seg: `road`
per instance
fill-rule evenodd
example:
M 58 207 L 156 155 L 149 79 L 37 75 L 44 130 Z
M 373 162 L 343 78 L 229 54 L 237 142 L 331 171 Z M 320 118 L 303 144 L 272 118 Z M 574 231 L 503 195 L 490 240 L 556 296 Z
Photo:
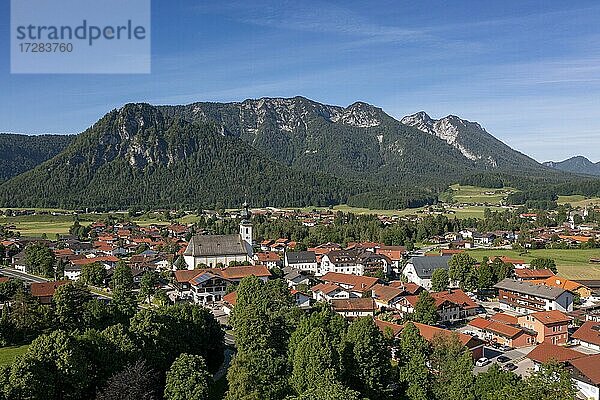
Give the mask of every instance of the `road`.
M 11 278 L 19 279 L 26 282 L 33 283 L 42 283 L 47 282 L 50 280 L 45 278 L 23 272 L 10 268 L 0 268 L 0 275 L 5 276 Z M 92 293 L 100 298 L 106 299 L 110 299 L 111 297 L 102 293 L 102 289 L 94 286 L 90 286 Z
M 0 268 L 0 274 L 10 278 L 14 278 L 22 280 L 26 282 L 35 283 L 40 283 L 47 282 L 48 279 L 29 274 L 10 268 Z

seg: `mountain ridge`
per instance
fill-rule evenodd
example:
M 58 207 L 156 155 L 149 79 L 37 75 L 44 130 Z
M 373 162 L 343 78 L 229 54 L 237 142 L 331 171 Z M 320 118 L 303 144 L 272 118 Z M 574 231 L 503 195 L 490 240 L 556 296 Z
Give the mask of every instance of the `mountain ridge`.
M 374 208 L 399 208 L 431 204 L 449 184 L 490 174 L 501 184 L 543 176 L 545 180 L 564 181 L 566 174 L 551 169 L 512 149 L 488 133 L 478 124 L 451 116 L 428 131 L 393 118 L 380 108 L 364 102 L 356 102 L 346 107 L 324 104 L 299 96 L 291 98 L 261 98 L 228 103 L 198 102 L 185 105 L 152 105 L 145 103 L 130 103 L 109 112 L 75 139 L 66 149 L 40 165 L 0 185 L 0 203 L 7 206 L 126 207 L 131 205 L 152 207 L 173 204 L 189 207 L 238 204 L 247 194 L 254 204 L 289 206 L 337 204 L 341 202 Z M 448 133 L 441 128 L 453 131 L 454 140 L 449 140 Z M 486 156 L 491 154 L 495 157 L 491 163 Z
M 583 156 L 579 155 L 580 156 L 574 156 L 562 161 L 557 162 L 551 161 L 544 162 L 543 164 L 549 167 L 562 171 L 583 174 L 600 176 L 600 161 L 595 163 Z

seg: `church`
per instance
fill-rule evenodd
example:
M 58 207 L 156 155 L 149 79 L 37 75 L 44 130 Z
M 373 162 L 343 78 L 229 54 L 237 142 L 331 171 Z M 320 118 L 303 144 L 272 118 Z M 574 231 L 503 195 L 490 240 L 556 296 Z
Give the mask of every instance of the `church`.
M 215 268 L 220 264 L 227 267 L 231 261 L 243 262 L 245 261 L 252 262 L 253 251 L 252 244 L 252 225 L 250 221 L 250 212 L 246 201 L 243 205 L 242 218 L 239 230 L 239 234 L 229 235 L 197 235 L 192 237 L 184 253 L 184 259 L 187 265 L 188 269 L 207 268 Z

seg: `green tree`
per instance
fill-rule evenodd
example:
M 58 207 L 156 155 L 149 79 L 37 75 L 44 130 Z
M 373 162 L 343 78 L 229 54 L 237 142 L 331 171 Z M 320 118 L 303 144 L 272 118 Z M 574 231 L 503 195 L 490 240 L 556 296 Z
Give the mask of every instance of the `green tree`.
M 428 356 L 430 352 L 429 345 L 425 339 L 420 335 L 419 331 L 413 323 L 407 322 L 401 332 L 399 337 L 396 355 L 398 361 L 399 375 L 399 379 L 405 390 L 406 397 L 410 400 L 427 400 L 431 398 L 432 376 L 427 366 Z
M 53 278 L 55 271 L 54 269 L 56 261 L 54 254 L 49 247 L 41 243 L 35 243 L 37 244 L 32 244 L 26 247 L 25 252 L 25 263 L 29 271 L 34 274 L 41 275 L 48 278 Z
M 391 374 L 390 354 L 384 337 L 371 318 L 365 317 L 356 320 L 350 324 L 345 340 L 345 347 L 343 351 L 344 363 L 346 368 L 344 380 L 348 386 L 373 400 L 386 398 L 389 394 L 388 390 Z
M 491 266 L 487 263 L 482 263 L 477 269 L 477 287 L 483 289 L 492 287 L 496 283 L 494 280 L 494 273 Z
M 472 289 L 476 284 L 475 265 L 476 261 L 472 256 L 467 253 L 459 253 L 452 256 L 448 263 L 449 267 L 449 271 L 448 272 L 450 280 L 457 282 L 462 289 Z
M 332 346 L 330 341 L 327 335 L 323 329 L 319 328 L 314 330 L 299 343 L 295 352 L 291 379 L 291 383 L 297 393 L 302 393 L 310 389 L 313 389 L 322 384 L 325 379 L 326 382 L 337 380 L 339 372 L 338 369 L 338 355 Z
M 208 373 L 204 359 L 200 356 L 183 353 L 174 361 L 171 367 L 166 374 L 166 381 L 164 393 L 165 400 L 204 400 L 208 399 L 209 391 L 209 386 L 212 381 L 212 376 Z
M 148 271 L 143 274 L 141 279 L 140 284 L 139 298 L 144 300 L 150 303 L 151 301 L 151 297 L 156 293 L 158 282 L 158 274 L 154 271 Z
M 474 389 L 476 398 L 482 400 L 496 400 L 503 397 L 507 392 L 521 385 L 521 380 L 516 374 L 507 371 L 503 371 L 497 363 L 493 363 L 486 372 L 483 372 L 476 375 Z
M 107 272 L 104 266 L 100 263 L 96 262 L 93 263 L 82 265 L 80 279 L 83 283 L 95 286 L 103 286 L 107 275 Z
M 443 268 L 439 268 L 433 271 L 431 279 L 432 283 L 432 289 L 434 292 L 445 291 L 449 286 L 449 280 L 448 271 Z
M 555 362 L 544 363 L 539 370 L 531 374 L 524 382 L 522 395 L 525 400 L 573 400 L 576 396 L 577 390 L 574 385 L 569 372 L 563 365 Z
M 96 400 L 156 400 L 158 397 L 159 389 L 158 384 L 159 378 L 157 373 L 153 370 L 141 359 L 128 365 L 120 371 L 111 376 L 102 389 L 97 392 Z
M 133 316 L 137 308 L 137 304 L 133 290 L 133 278 L 131 268 L 126 265 L 124 261 L 119 261 L 112 275 L 110 286 L 113 295 L 112 299 L 112 303 L 120 315 L 123 322 Z
M 233 359 L 230 367 L 227 372 L 227 378 L 229 385 L 225 400 L 280 400 L 285 398 L 291 391 L 288 383 L 287 376 L 288 366 L 286 358 L 275 351 L 274 348 L 263 349 L 238 352 Z
M 11 367 L 8 390 L 7 397 L 11 399 L 71 399 L 76 400 L 86 397 L 82 395 L 88 390 L 91 382 L 88 365 L 85 356 L 77 342 L 73 337 L 62 331 L 55 331 L 48 335 L 41 335 L 33 341 L 24 355 L 17 358 Z
M 556 274 L 558 272 L 557 268 L 556 263 L 553 259 L 547 258 L 536 258 L 530 261 L 530 268 L 533 269 L 548 269 L 552 271 L 552 272 Z
M 334 381 L 324 383 L 299 395 L 293 400 L 338 400 L 342 399 L 347 400 L 364 400 L 364 399 L 359 392 L 352 390 L 344 386 L 338 382 Z
M 414 308 L 414 312 L 410 316 L 411 320 L 425 324 L 432 325 L 438 321 L 439 317 L 435 303 L 435 299 L 426 291 L 422 291 L 419 295 L 416 303 Z
M 473 362 L 471 353 L 460 341 L 456 333 L 435 335 L 432 341 L 432 353 L 430 359 L 432 371 L 435 371 L 433 389 L 436 398 L 442 398 L 450 400 L 474 400 L 473 383 L 474 383 L 473 368 Z
M 55 313 L 60 327 L 68 330 L 72 330 L 84 327 L 85 319 L 85 306 L 92 298 L 90 290 L 84 285 L 78 282 L 58 286 L 53 296 L 53 302 L 55 306 Z

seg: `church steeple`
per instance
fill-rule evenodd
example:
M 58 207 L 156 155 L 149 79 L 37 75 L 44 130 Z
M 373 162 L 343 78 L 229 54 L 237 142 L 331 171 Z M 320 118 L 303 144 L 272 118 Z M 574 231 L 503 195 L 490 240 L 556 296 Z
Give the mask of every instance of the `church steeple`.
M 248 203 L 245 201 L 243 204 L 243 209 L 241 213 L 240 232 L 241 239 L 244 241 L 250 257 L 252 257 L 253 253 L 253 240 L 252 225 L 250 220 L 251 216 L 249 209 Z

